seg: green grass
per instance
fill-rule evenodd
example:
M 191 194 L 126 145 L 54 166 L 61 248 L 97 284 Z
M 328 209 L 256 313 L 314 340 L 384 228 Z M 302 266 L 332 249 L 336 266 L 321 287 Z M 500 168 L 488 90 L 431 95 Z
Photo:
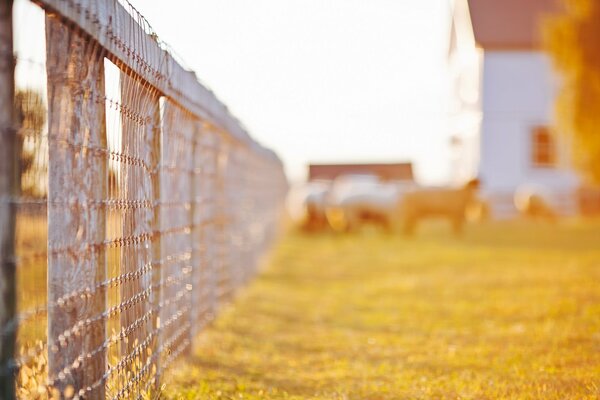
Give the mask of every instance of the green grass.
M 367 230 L 355 235 L 316 235 L 288 234 L 279 244 L 267 268 L 199 338 L 193 356 L 167 379 L 166 397 L 176 399 L 600 399 L 600 222 L 570 222 L 554 226 L 521 222 L 470 226 L 462 240 L 451 237 L 445 225 L 427 225 L 414 240 Z

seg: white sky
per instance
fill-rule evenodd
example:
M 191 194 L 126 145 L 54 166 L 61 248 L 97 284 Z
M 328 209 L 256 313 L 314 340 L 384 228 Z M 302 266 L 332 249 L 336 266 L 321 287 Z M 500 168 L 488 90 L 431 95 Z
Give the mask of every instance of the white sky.
M 135 7 L 146 17 L 162 39 L 171 45 L 180 56 L 247 127 L 251 135 L 263 144 L 274 149 L 285 162 L 290 180 L 304 179 L 307 162 L 399 161 L 410 160 L 415 162 L 417 178 L 425 182 L 440 182 L 448 177 L 449 153 L 445 95 L 448 86 L 445 59 L 447 53 L 448 11 L 447 0 L 170 0 L 133 0 Z

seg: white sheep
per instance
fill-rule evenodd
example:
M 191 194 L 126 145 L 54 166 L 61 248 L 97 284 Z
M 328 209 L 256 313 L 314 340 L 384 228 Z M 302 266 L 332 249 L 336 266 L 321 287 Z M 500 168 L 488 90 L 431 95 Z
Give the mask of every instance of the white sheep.
M 392 182 L 381 182 L 376 176 L 366 175 L 351 175 L 336 179 L 328 198 L 327 212 L 326 213 L 328 222 L 333 229 L 339 231 L 353 231 L 368 223 L 372 223 L 390 232 L 399 216 L 398 207 L 400 196 L 411 184 Z
M 518 187 L 515 192 L 514 199 L 514 205 L 521 215 L 532 218 L 545 220 L 551 222 L 555 222 L 557 218 L 558 214 L 555 208 L 552 204 L 552 198 L 547 189 L 539 185 L 525 184 Z
M 288 197 L 288 207 L 289 213 L 293 221 L 299 225 L 304 229 L 310 231 L 322 230 L 328 225 L 325 216 L 325 210 L 326 200 L 330 185 L 330 183 L 325 181 L 312 181 L 292 188 Z

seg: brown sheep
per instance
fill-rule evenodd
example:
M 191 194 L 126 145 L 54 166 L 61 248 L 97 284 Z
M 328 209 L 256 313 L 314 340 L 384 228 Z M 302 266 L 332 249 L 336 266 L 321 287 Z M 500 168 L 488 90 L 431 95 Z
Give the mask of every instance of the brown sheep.
M 401 209 L 403 221 L 403 227 L 404 233 L 409 235 L 413 234 L 419 221 L 429 217 L 442 217 L 451 220 L 453 230 L 456 235 L 461 234 L 465 220 L 465 216 L 467 208 L 476 198 L 476 193 L 479 186 L 479 181 L 475 179 L 470 181 L 461 188 L 454 189 L 448 188 L 426 188 L 416 189 L 404 195 L 401 204 Z

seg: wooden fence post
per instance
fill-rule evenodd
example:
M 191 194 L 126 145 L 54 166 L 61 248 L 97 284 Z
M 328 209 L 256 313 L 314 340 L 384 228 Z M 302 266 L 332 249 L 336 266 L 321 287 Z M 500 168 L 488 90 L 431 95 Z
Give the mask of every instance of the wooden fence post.
M 190 191 L 192 223 L 191 235 L 192 241 L 192 257 L 191 261 L 192 269 L 192 292 L 190 296 L 190 317 L 191 321 L 190 338 L 190 343 L 192 343 L 201 326 L 200 316 L 204 305 L 202 302 L 205 298 L 203 294 L 205 282 L 203 278 L 204 272 L 204 262 L 202 244 L 202 221 L 203 209 L 202 198 L 203 194 L 202 185 L 203 160 L 202 149 L 200 142 L 202 133 L 200 127 L 200 122 L 194 123 L 194 131 L 192 136 L 191 179 Z
M 16 206 L 12 201 L 19 193 L 18 143 L 14 123 L 14 75 L 15 61 L 13 53 L 12 20 L 12 0 L 0 0 L 0 89 L 0 135 L 0 398 L 9 400 L 15 398 L 15 390 L 14 373 L 10 365 L 14 355 L 16 335 L 16 329 L 3 330 L 16 317 L 16 280 L 15 239 Z
M 217 174 L 215 191 L 216 205 L 216 227 L 217 265 L 217 307 L 221 306 L 223 302 L 227 301 L 231 291 L 231 285 L 232 281 L 231 272 L 231 239 L 230 230 L 231 214 L 229 194 L 230 163 L 229 156 L 230 145 L 227 138 L 221 137 L 219 141 L 217 161 Z
M 202 252 L 204 285 L 206 306 L 204 312 L 202 326 L 213 319 L 216 312 L 218 300 L 219 262 L 218 255 L 220 251 L 218 247 L 220 242 L 217 237 L 219 227 L 217 219 L 218 215 L 217 209 L 219 201 L 217 188 L 219 176 L 219 136 L 210 128 L 210 124 L 202 123 L 202 136 L 201 167 L 203 171 L 201 176 L 202 186 L 202 207 L 201 246 Z
M 54 382 L 57 389 L 63 391 L 70 385 L 86 399 L 105 399 L 103 377 L 106 366 L 106 351 L 104 347 L 106 322 L 102 315 L 106 306 L 106 290 L 96 285 L 106 279 L 105 242 L 106 209 L 101 202 L 107 195 L 107 170 L 103 59 L 94 42 L 79 35 L 55 17 L 47 15 L 46 21 L 48 93 L 49 180 L 48 215 L 48 305 L 49 379 Z M 88 296 L 79 296 L 67 302 L 58 301 L 64 296 L 83 289 L 89 289 Z M 86 326 L 77 325 L 86 321 Z
M 153 172 L 151 179 L 153 208 L 151 228 L 153 233 L 151 242 L 152 250 L 151 258 L 152 266 L 151 284 L 153 288 L 150 302 L 150 306 L 154 309 L 158 310 L 152 319 L 150 327 L 155 334 L 155 336 L 151 343 L 153 362 L 156 368 L 155 376 L 154 389 L 158 390 L 160 387 L 161 373 L 162 374 L 160 349 L 161 347 L 161 330 L 160 307 L 162 299 L 162 273 L 163 267 L 162 234 L 161 214 L 163 211 L 161 193 L 161 159 L 163 151 L 162 144 L 162 134 L 160 108 L 160 99 L 157 99 L 157 106 L 153 115 L 153 130 L 151 144 L 150 164 Z
M 121 347 L 121 357 L 138 354 L 134 365 L 141 370 L 148 360 L 148 349 L 154 345 L 156 339 L 141 345 L 149 336 L 157 322 L 154 314 L 151 319 L 145 319 L 152 307 L 158 305 L 162 288 L 151 289 L 156 280 L 163 267 L 162 260 L 153 258 L 157 255 L 161 257 L 160 250 L 161 242 L 160 231 L 156 230 L 156 218 L 161 206 L 152 209 L 128 207 L 124 210 L 122 220 L 122 237 L 125 241 L 121 248 L 121 274 L 134 274 L 146 265 L 152 264 L 152 273 L 146 272 L 122 284 L 120 288 L 121 302 L 135 300 L 133 304 L 122 311 L 120 315 L 121 329 L 130 330 Z M 128 112 L 122 112 L 122 135 L 121 152 L 126 160 L 121 163 L 122 171 L 121 196 L 128 204 L 140 201 L 154 201 L 159 199 L 160 180 L 159 163 L 161 155 L 160 142 L 160 94 L 153 87 L 134 75 L 121 71 L 121 104 Z M 147 291 L 149 296 L 142 296 Z M 134 296 L 141 296 L 137 301 Z
M 194 200 L 193 204 L 194 238 L 194 252 L 195 266 L 193 282 L 192 305 L 196 322 L 192 337 L 195 337 L 212 317 L 214 304 L 215 283 L 213 258 L 214 250 L 214 234 L 215 184 L 217 156 L 215 146 L 216 135 L 208 129 L 208 124 L 199 122 L 197 126 L 194 161 Z

